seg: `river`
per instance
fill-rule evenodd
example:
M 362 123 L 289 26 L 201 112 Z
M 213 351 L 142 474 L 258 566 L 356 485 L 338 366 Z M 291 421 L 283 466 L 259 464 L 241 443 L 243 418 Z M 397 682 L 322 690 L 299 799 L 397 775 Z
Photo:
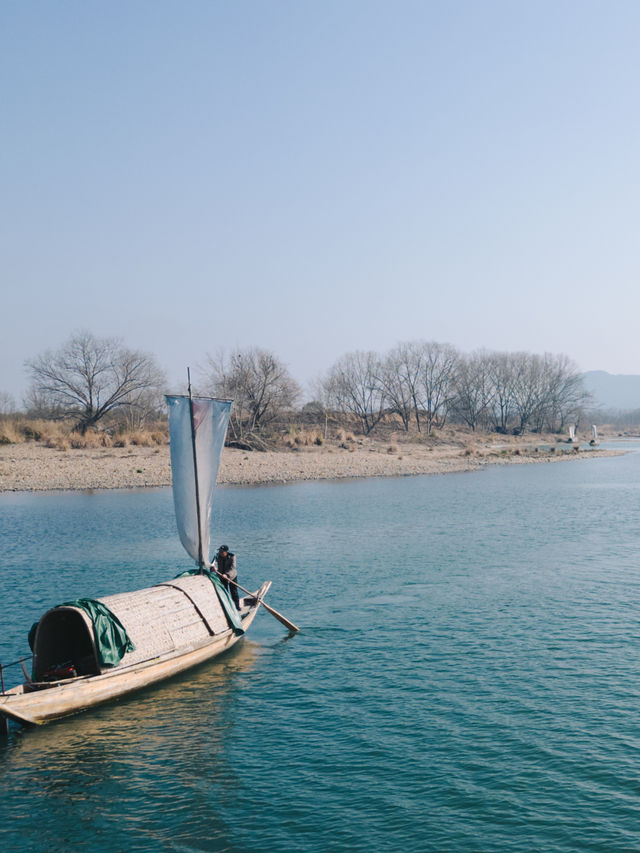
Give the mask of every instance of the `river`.
M 240 583 L 255 588 L 264 578 L 274 581 L 268 601 L 303 629 L 292 637 L 264 610 L 239 646 L 212 663 L 139 695 L 42 728 L 13 731 L 0 745 L 0 841 L 4 850 L 347 851 L 624 851 L 640 849 L 640 452 L 633 445 L 625 456 L 548 464 L 501 466 L 473 473 L 249 488 L 220 488 L 213 522 L 214 544 L 228 543 L 237 554 Z M 191 566 L 176 537 L 170 491 L 163 490 L 0 495 L 0 568 L 3 592 L 0 613 L 0 660 L 7 662 L 26 652 L 28 627 L 49 607 L 72 598 L 104 595 L 153 584 Z

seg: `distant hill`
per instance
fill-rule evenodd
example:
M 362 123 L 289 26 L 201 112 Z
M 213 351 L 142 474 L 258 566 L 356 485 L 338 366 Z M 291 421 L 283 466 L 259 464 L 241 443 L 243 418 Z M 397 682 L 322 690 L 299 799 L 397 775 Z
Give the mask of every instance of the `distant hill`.
M 640 409 L 640 375 L 615 375 L 602 371 L 589 371 L 582 374 L 586 389 L 592 393 L 598 406 L 603 408 L 627 411 Z

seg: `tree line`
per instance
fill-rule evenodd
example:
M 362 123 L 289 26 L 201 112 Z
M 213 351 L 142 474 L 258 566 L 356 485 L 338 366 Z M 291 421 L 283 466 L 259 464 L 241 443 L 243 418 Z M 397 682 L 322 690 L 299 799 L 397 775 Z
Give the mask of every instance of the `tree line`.
M 489 429 L 499 432 L 561 431 L 569 424 L 578 424 L 589 399 L 576 365 L 563 355 L 479 351 L 466 355 L 450 345 L 436 342 L 404 341 L 384 354 L 356 351 L 341 356 L 316 383 L 314 400 L 302 408 L 306 415 L 358 424 L 362 433 L 369 434 L 382 422 L 394 422 L 407 432 L 413 429 L 427 435 L 449 423 L 464 424 L 472 430 Z M 25 363 L 31 382 L 24 402 L 28 416 L 71 420 L 79 433 L 117 421 L 134 429 L 162 416 L 166 377 L 153 355 L 126 347 L 120 339 L 97 337 L 88 332 L 76 332 L 57 350 L 47 350 Z M 229 433 L 230 441 L 251 447 L 262 445 L 276 424 L 296 417 L 302 396 L 301 387 L 276 355 L 265 349 L 250 347 L 209 355 L 200 373 L 202 392 L 234 400 Z M 9 397 L 0 393 L 0 415 L 11 409 Z
M 390 413 L 396 415 L 407 432 L 414 423 L 417 430 L 428 434 L 435 428 L 442 428 L 447 421 L 466 425 L 474 431 L 480 428 L 501 432 L 561 432 L 567 424 L 578 424 L 589 398 L 576 365 L 563 355 L 479 351 L 465 355 L 451 345 L 434 342 L 403 342 L 384 355 L 373 352 L 357 352 L 346 354 L 335 363 L 321 383 L 324 405 L 356 416 L 367 435 Z

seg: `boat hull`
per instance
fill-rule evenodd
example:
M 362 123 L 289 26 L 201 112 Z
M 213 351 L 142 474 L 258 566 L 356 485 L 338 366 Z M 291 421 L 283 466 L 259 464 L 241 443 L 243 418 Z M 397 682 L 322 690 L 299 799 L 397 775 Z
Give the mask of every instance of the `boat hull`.
M 207 642 L 125 667 L 115 668 L 102 674 L 75 678 L 40 687 L 26 683 L 0 695 L 0 715 L 24 725 L 39 725 L 92 708 L 109 701 L 122 697 L 169 678 L 216 657 L 234 645 L 244 635 L 237 635 L 230 629 L 218 635 L 215 635 Z M 257 595 L 256 602 L 242 619 L 243 629 L 247 630 L 255 617 L 262 597 L 270 584 L 265 584 Z

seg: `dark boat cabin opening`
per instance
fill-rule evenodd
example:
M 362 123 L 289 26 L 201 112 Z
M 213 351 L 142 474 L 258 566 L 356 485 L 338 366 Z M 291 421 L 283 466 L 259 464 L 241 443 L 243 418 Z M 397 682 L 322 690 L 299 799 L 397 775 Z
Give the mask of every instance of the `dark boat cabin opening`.
M 92 632 L 80 612 L 72 608 L 60 607 L 47 612 L 40 620 L 36 633 L 33 660 L 33 677 L 34 681 L 56 680 L 77 675 L 92 675 L 100 673 Z

